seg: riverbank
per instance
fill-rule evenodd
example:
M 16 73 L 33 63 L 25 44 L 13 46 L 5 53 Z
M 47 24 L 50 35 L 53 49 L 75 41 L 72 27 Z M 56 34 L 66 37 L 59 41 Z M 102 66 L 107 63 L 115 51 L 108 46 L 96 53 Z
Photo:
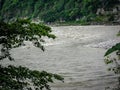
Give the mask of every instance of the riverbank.
M 66 22 L 57 22 L 45 23 L 46 24 L 52 26 L 81 26 L 94 25 L 102 25 L 109 26 L 120 25 L 120 22 L 115 21 L 101 22 L 91 22 L 93 21 L 89 22 L 85 22 L 75 21 L 70 21 Z

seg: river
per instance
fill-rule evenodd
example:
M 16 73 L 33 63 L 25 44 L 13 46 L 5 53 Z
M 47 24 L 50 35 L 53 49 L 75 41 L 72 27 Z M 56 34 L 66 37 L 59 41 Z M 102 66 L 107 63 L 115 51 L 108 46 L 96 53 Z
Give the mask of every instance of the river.
M 120 26 L 101 26 L 97 25 L 99 26 L 52 26 L 53 33 L 58 37 L 54 40 L 49 39 L 45 38 L 46 39 L 46 43 L 44 43 L 46 50 L 47 51 L 43 52 L 39 49 L 32 46 L 31 47 L 31 43 L 27 44 L 27 46 L 25 46 L 12 50 L 12 53 L 13 57 L 17 60 L 14 62 L 6 62 L 8 63 L 26 66 L 32 69 L 41 70 L 45 70 L 49 72 L 56 73 L 61 75 L 65 78 L 64 83 L 56 81 L 54 84 L 51 84 L 52 88 L 52 90 L 105 90 L 106 87 L 110 86 L 110 87 L 114 85 L 115 84 L 117 80 L 113 72 L 111 72 L 107 71 L 108 66 L 104 64 L 104 54 L 109 47 L 120 41 L 120 38 L 116 36 L 117 32 L 120 30 Z

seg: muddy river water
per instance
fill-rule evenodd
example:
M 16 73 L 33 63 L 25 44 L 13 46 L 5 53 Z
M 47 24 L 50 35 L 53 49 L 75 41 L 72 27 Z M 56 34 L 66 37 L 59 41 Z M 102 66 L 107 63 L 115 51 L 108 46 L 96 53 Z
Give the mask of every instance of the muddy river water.
M 108 48 L 115 44 L 115 43 L 120 42 L 120 37 L 115 36 L 120 29 L 120 26 L 54 26 L 50 28 L 52 28 L 53 32 L 57 37 L 55 40 L 53 40 L 45 38 L 46 39 L 46 43 L 44 43 L 46 50 L 47 51 L 43 52 L 39 49 L 32 46 L 29 42 L 27 46 L 24 46 L 13 50 L 12 53 L 16 60 L 15 62 L 9 62 L 11 63 L 26 66 L 32 69 L 41 70 L 45 70 L 49 72 L 56 73 L 61 75 L 65 78 L 64 83 L 56 81 L 55 84 L 52 84 L 52 90 L 105 90 L 106 87 L 114 85 L 116 82 L 116 78 L 113 72 L 111 72 L 107 71 L 107 65 L 105 65 L 104 60 L 104 54 L 107 49 Z

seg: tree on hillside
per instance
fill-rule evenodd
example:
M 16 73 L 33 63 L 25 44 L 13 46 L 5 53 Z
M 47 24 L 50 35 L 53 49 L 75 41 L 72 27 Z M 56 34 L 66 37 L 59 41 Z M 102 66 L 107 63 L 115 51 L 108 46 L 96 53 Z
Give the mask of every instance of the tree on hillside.
M 1 22 L 0 23 L 0 41 L 1 49 L 0 62 L 6 58 L 11 61 L 15 59 L 12 57 L 11 56 L 10 51 L 11 49 L 19 47 L 25 45 L 24 41 L 28 41 L 32 42 L 34 46 L 39 48 L 44 51 L 44 47 L 40 43 L 45 41 L 41 38 L 44 37 L 46 37 L 55 39 L 55 37 L 53 34 L 49 34 L 51 33 L 51 28 L 50 28 L 46 26 L 45 25 L 32 23 L 31 21 L 26 19 L 22 20 L 19 19 L 14 22 L 9 23 Z M 55 81 L 52 79 L 55 79 L 63 81 L 63 78 L 60 76 L 56 74 L 49 73 L 45 71 L 40 71 L 42 72 L 35 70 L 30 70 L 29 68 L 20 66 L 18 67 L 11 65 L 5 66 L 0 63 L 0 90 L 32 90 L 33 88 L 36 90 L 41 90 L 44 88 L 48 89 L 46 90 L 50 90 L 50 88 L 49 83 L 53 83 Z

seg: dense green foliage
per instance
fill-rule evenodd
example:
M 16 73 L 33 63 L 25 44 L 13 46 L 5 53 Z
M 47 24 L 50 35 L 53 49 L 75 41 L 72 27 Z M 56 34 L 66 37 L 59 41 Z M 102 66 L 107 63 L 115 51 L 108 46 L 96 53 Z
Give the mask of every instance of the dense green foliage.
M 113 7 L 114 5 L 119 3 L 119 0 L 28 0 L 0 0 L 0 19 L 2 19 L 6 20 L 20 17 L 25 18 L 25 17 L 34 18 L 38 18 L 43 21 L 46 22 L 57 22 L 74 21 L 80 21 L 78 22 L 91 21 L 94 17 L 95 19 L 97 9 L 99 8 L 103 8 L 107 9 L 109 7 Z M 81 18 L 82 20 L 82 21 L 80 20 Z
M 15 58 L 11 57 L 10 50 L 14 48 L 19 47 L 26 44 L 24 44 L 24 41 L 28 41 L 33 43 L 33 45 L 43 50 L 44 52 L 44 47 L 40 43 L 45 41 L 41 38 L 44 37 L 53 38 L 54 40 L 55 36 L 52 34 L 50 34 L 51 30 L 49 27 L 41 24 L 37 24 L 33 23 L 29 20 L 25 19 L 26 20 L 21 20 L 19 19 L 15 21 L 10 23 L 0 22 L 0 42 L 1 50 L 0 61 L 6 59 L 4 58 L 8 58 L 10 60 L 15 60 L 13 59 Z M 10 65 L 6 66 L 6 67 L 4 66 L 0 63 L 0 90 L 22 90 L 26 89 L 28 90 L 32 90 L 33 87 L 36 90 L 41 90 L 44 88 L 48 89 L 46 90 L 50 90 L 50 88 L 49 83 L 53 83 L 53 79 L 55 79 L 63 81 L 63 78 L 60 76 L 56 74 L 48 73 L 44 71 L 40 72 L 40 71 L 33 70 L 29 70 L 28 68 L 20 66 L 18 67 Z M 32 89 L 31 87 L 32 85 Z

